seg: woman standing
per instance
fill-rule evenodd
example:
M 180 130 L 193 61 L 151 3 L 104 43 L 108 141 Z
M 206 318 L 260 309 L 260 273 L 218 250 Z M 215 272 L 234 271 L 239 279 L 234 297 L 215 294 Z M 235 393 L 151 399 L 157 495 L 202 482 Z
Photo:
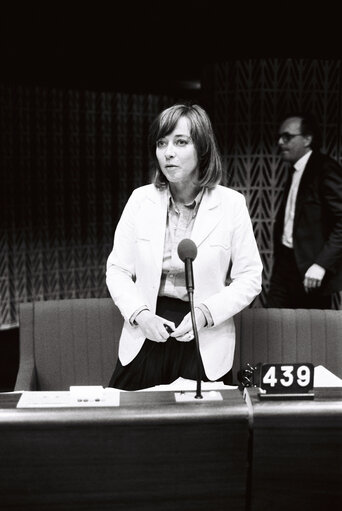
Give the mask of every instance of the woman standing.
M 197 256 L 193 264 L 195 288 L 194 293 L 195 314 L 202 362 L 202 381 L 222 380 L 229 384 L 235 344 L 235 332 L 233 316 L 251 303 L 261 290 L 262 265 L 244 197 L 240 193 L 219 185 L 222 174 L 222 166 L 210 120 L 206 112 L 199 106 L 177 104 L 161 112 L 150 128 L 149 145 L 155 168 L 154 183 L 134 190 L 125 207 L 115 232 L 113 249 L 107 260 L 107 285 L 113 299 L 125 319 L 119 347 L 119 358 L 109 386 L 127 390 L 135 390 L 172 382 L 178 378 L 196 379 L 196 346 L 193 336 L 190 309 L 185 281 L 184 263 L 178 258 L 177 247 L 182 239 L 190 238 L 197 245 Z

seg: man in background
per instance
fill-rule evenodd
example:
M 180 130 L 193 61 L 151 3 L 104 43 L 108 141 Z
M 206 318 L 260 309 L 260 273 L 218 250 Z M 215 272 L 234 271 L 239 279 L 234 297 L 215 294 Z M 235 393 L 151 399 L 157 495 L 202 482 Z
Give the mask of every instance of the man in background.
M 268 307 L 323 309 L 333 309 L 337 301 L 333 296 L 342 289 L 342 168 L 330 157 L 320 152 L 320 133 L 315 119 L 309 114 L 300 114 L 287 117 L 280 126 L 278 143 L 283 160 L 291 164 L 291 174 L 285 187 L 283 199 L 276 218 L 274 229 L 274 261 L 267 302 Z

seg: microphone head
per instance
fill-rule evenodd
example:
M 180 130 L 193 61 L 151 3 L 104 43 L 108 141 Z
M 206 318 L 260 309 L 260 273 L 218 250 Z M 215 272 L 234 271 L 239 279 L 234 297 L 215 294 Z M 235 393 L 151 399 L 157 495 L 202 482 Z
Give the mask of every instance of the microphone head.
M 190 239 L 183 239 L 179 244 L 177 249 L 179 258 L 180 258 L 184 263 L 186 259 L 194 260 L 196 258 L 197 254 L 197 248 L 194 242 Z

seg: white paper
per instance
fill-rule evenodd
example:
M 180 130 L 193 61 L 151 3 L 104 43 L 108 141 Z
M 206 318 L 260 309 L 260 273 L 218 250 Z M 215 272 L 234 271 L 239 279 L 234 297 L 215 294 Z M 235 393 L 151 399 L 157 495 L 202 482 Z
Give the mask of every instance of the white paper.
M 196 391 L 197 385 L 197 381 L 195 380 L 185 379 L 180 377 L 170 384 L 157 386 L 139 390 L 144 392 L 149 391 Z M 224 390 L 228 390 L 237 389 L 239 386 L 234 386 L 226 385 L 221 382 L 201 382 L 201 389 L 204 391 Z
M 175 398 L 176 402 L 195 402 L 197 403 L 211 401 L 222 401 L 223 399 L 221 392 L 214 390 L 206 391 L 201 392 L 201 398 L 196 398 L 197 392 L 189 391 L 175 392 Z
M 120 390 L 111 388 L 105 388 L 97 386 L 71 386 L 69 391 L 24 391 L 17 404 L 17 408 L 39 408 L 72 407 L 98 407 L 119 406 L 120 402 Z
M 342 387 L 342 379 L 337 376 L 322 365 L 320 365 L 314 368 L 314 388 L 323 387 Z

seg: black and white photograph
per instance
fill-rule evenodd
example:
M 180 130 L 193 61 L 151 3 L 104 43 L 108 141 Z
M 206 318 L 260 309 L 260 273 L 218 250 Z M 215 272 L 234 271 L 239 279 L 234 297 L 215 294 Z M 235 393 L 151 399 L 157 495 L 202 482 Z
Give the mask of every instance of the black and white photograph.
M 123 2 L 5 2 L 0 12 L 0 510 L 169 511 L 324 511 L 338 508 L 342 498 L 342 56 L 338 10 L 334 4 L 235 4 L 219 0 L 129 1 Z

